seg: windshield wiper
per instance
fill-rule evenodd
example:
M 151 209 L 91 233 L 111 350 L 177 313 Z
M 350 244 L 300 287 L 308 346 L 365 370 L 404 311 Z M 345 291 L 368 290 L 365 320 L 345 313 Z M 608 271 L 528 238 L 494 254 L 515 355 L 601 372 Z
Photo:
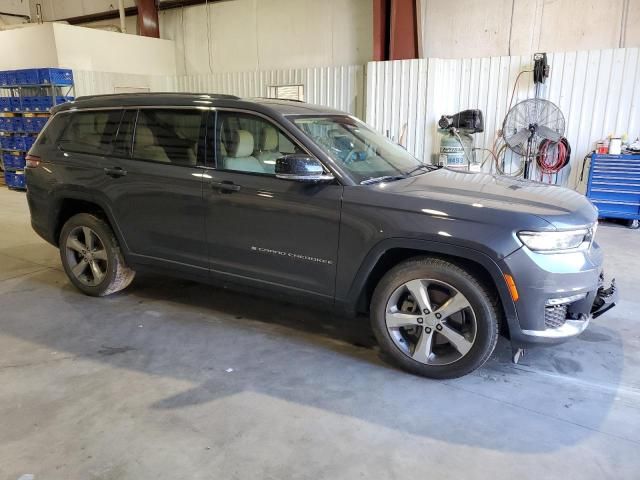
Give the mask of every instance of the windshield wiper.
M 360 182 L 360 185 L 367 185 L 381 182 L 386 181 L 392 181 L 401 179 L 406 178 L 404 175 L 398 175 L 394 176 L 384 176 L 366 179 Z
M 422 169 L 426 169 L 430 171 L 436 170 L 442 167 L 439 166 L 426 164 L 422 164 L 407 172 L 406 172 L 405 176 L 409 176 L 417 171 Z

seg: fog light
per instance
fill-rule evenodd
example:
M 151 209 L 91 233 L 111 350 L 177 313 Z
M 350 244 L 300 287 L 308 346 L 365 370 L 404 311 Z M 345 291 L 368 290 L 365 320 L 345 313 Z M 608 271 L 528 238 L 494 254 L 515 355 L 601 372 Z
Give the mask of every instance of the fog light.
M 586 297 L 586 293 L 577 294 L 572 296 L 556 298 L 552 298 L 548 299 L 545 303 L 546 306 L 553 306 L 572 303 L 576 301 L 580 300 Z

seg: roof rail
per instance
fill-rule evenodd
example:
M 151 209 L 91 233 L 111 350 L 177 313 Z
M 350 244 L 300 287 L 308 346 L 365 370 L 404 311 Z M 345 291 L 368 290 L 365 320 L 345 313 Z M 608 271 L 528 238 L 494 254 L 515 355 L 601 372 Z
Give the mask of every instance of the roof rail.
M 144 93 L 129 93 L 105 94 L 87 95 L 76 97 L 75 101 L 82 101 L 103 98 L 115 98 L 119 97 L 123 98 L 157 96 L 177 96 L 200 97 L 219 99 L 240 100 L 240 97 L 234 95 L 213 93 L 200 93 L 178 92 L 146 92 Z
M 271 100 L 288 101 L 300 103 L 308 103 L 302 100 L 281 98 L 271 97 L 255 97 L 253 98 L 267 100 Z

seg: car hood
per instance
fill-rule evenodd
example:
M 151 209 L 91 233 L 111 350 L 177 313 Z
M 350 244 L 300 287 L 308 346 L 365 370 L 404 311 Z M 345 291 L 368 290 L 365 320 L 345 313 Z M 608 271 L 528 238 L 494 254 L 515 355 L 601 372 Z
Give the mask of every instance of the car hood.
M 379 189 L 405 197 L 428 199 L 441 208 L 450 208 L 450 216 L 469 217 L 467 212 L 473 211 L 476 216 L 482 211 L 481 217 L 499 211 L 517 213 L 523 215 L 534 215 L 548 222 L 552 228 L 563 229 L 589 225 L 597 221 L 597 210 L 585 196 L 567 188 L 531 181 L 489 174 L 461 172 L 444 168 L 397 181 L 376 185 Z

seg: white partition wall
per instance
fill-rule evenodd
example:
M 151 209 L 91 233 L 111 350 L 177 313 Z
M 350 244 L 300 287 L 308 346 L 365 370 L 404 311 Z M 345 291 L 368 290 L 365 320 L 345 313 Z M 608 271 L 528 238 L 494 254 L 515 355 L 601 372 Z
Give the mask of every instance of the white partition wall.
M 244 98 L 269 96 L 268 87 L 288 85 L 303 85 L 304 101 L 313 104 L 324 105 L 351 113 L 358 116 L 364 116 L 364 67 L 352 65 L 349 66 L 323 67 L 277 70 L 264 70 L 247 72 L 227 73 L 221 73 L 179 76 L 167 79 L 167 88 L 172 91 L 182 91 L 233 94 Z
M 467 108 L 479 108 L 484 112 L 485 132 L 476 136 L 476 147 L 490 148 L 503 122 L 518 72 L 532 68 L 532 57 L 499 57 L 464 59 L 428 59 L 369 63 L 367 67 L 367 97 L 366 120 L 379 131 L 403 143 L 407 149 L 420 158 L 430 161 L 437 152 L 440 140 L 437 131 L 437 121 L 442 114 L 452 114 Z M 594 142 L 610 134 L 626 134 L 635 139 L 640 133 L 640 48 L 629 48 L 548 54 L 548 60 L 551 65 L 551 75 L 540 91 L 541 97 L 550 100 L 559 106 L 566 119 L 566 135 L 573 150 L 570 170 L 559 180 L 564 184 L 575 188 L 583 158 L 593 147 Z M 531 74 L 527 73 L 520 78 L 513 103 L 534 96 L 534 86 Z

